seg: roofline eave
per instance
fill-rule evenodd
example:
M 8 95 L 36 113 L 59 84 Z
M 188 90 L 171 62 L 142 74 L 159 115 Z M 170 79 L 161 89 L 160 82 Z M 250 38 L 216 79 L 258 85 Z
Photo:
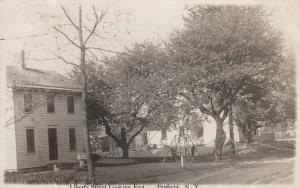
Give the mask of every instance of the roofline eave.
M 82 90 L 81 89 L 73 88 L 64 88 L 60 87 L 44 86 L 28 85 L 18 86 L 20 85 L 8 85 L 8 87 L 15 88 L 26 88 L 41 89 L 47 89 L 54 90 L 67 91 L 78 92 L 82 92 Z

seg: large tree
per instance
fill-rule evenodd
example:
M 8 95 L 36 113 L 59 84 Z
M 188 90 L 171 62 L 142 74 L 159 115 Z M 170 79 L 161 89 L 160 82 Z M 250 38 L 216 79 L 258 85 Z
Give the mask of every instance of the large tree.
M 185 24 L 183 29 L 176 32 L 171 36 L 170 41 L 166 44 L 169 60 L 168 65 L 169 69 L 168 74 L 169 80 L 168 84 L 173 92 L 175 98 L 189 105 L 191 109 L 199 109 L 202 113 L 212 117 L 216 121 L 215 159 L 220 160 L 222 156 L 222 149 L 225 139 L 225 134 L 223 128 L 223 123 L 228 114 L 228 106 L 238 99 L 244 97 L 244 91 L 252 85 L 260 85 L 270 78 L 275 71 L 282 59 L 282 48 L 280 34 L 274 30 L 268 18 L 268 12 L 259 6 L 208 6 L 198 5 L 188 9 L 188 15 L 184 17 Z
M 296 92 L 295 88 L 296 78 L 294 55 L 288 52 L 283 55 L 282 60 L 276 70 L 272 75 L 265 75 L 268 79 L 262 84 L 254 87 L 253 85 L 244 91 L 244 97 L 235 102 L 234 107 L 234 118 L 237 124 L 241 134 L 242 141 L 251 142 L 252 140 L 251 135 L 256 132 L 257 128 L 264 126 L 273 127 L 292 127 L 295 125 L 296 109 Z
M 126 55 L 117 55 L 113 57 L 106 57 L 101 64 L 90 63 L 89 68 L 88 83 L 90 92 L 88 106 L 90 122 L 96 122 L 96 126 L 104 126 L 106 134 L 114 139 L 117 144 L 123 151 L 123 158 L 129 158 L 129 153 L 128 149 L 134 138 L 148 126 L 154 127 L 155 126 L 163 127 L 168 125 L 169 121 L 175 113 L 176 108 L 172 108 L 172 104 L 161 86 L 163 78 L 160 74 L 159 66 L 164 59 L 163 51 L 155 45 L 150 43 L 135 44 L 132 49 L 127 49 Z

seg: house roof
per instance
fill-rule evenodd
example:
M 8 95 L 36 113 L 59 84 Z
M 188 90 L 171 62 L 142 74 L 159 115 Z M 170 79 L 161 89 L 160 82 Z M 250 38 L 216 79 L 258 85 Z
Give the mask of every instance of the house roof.
M 73 80 L 66 77 L 58 73 L 51 71 L 47 71 L 35 69 L 27 68 L 21 68 L 13 66 L 7 66 L 7 83 L 9 87 L 33 88 L 50 89 L 60 90 L 77 91 L 81 91 L 81 87 L 79 83 L 77 83 Z

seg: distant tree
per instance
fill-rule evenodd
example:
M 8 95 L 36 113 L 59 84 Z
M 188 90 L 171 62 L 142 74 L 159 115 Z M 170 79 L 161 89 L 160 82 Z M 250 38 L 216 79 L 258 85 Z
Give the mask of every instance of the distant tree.
M 277 68 L 276 72 L 270 76 L 266 75 L 267 78 L 262 86 L 248 88 L 244 93 L 245 97 L 240 100 L 235 102 L 234 107 L 235 120 L 237 124 L 241 134 L 242 141 L 251 142 L 252 140 L 251 136 L 257 129 L 257 128 L 265 126 L 274 128 L 278 126 L 285 127 L 291 127 L 295 126 L 296 108 L 296 71 L 295 73 L 296 68 L 295 61 L 292 54 L 288 51 L 284 56 L 284 57 Z
M 198 5 L 188 9 L 188 15 L 184 17 L 185 25 L 184 29 L 175 32 L 166 45 L 169 59 L 168 64 L 169 70 L 167 74 L 169 78 L 168 84 L 174 95 L 177 99 L 181 100 L 192 109 L 199 109 L 202 113 L 212 117 L 216 121 L 215 159 L 220 160 L 222 156 L 222 148 L 225 141 L 225 134 L 223 128 L 223 123 L 228 114 L 228 107 L 235 101 L 241 98 L 245 97 L 244 91 L 252 85 L 261 85 L 273 75 L 282 59 L 282 53 L 283 47 L 281 41 L 280 34 L 274 30 L 268 18 L 268 12 L 259 6 L 208 6 Z

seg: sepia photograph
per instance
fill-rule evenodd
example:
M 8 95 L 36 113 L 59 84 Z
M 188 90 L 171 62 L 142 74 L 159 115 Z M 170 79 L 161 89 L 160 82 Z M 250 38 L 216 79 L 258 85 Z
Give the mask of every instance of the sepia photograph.
M 1 139 L 1 187 L 41 185 L 57 185 L 72 188 L 144 188 L 148 187 L 165 188 L 199 188 L 205 186 L 226 186 L 235 185 L 248 187 L 280 185 L 284 187 L 296 187 L 299 167 L 297 136 L 297 65 L 300 59 L 300 4 L 297 0 L 251 1 L 234 0 L 230 1 L 162 0 L 158 1 L 134 0 L 51 0 L 47 1 L 31 0 L 0 0 Z

